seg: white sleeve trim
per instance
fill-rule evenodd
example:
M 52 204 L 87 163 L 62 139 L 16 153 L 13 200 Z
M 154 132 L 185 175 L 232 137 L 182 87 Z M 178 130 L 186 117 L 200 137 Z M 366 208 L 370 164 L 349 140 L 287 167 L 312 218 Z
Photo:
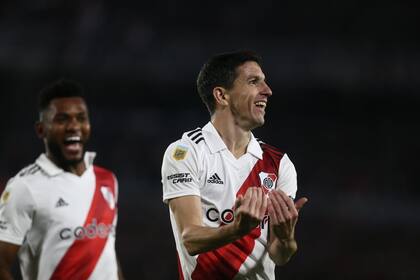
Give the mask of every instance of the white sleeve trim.
M 164 203 L 168 203 L 169 200 L 175 198 L 186 196 L 190 196 L 191 195 L 201 197 L 201 194 L 198 192 L 194 192 L 190 191 L 192 192 L 176 192 L 166 195 L 163 196 L 163 201 Z
M 19 238 L 8 234 L 2 233 L 0 233 L 0 241 L 1 241 L 14 244 L 15 245 L 19 245 L 19 246 L 23 244 L 23 242 L 24 238 Z

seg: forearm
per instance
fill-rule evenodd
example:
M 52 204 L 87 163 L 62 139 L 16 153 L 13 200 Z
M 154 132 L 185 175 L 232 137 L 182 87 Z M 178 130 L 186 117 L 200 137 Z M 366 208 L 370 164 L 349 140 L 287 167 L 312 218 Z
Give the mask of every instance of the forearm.
M 13 280 L 13 278 L 9 270 L 4 268 L 5 267 L 0 267 L 0 280 Z
M 182 242 L 188 253 L 192 256 L 201 253 L 210 251 L 219 248 L 236 240 L 245 235 L 258 226 L 261 221 L 266 210 L 267 201 L 262 191 L 255 188 L 249 188 L 243 198 L 242 194 L 235 199 L 235 210 L 233 222 L 217 227 L 211 227 L 203 225 L 201 203 L 200 198 L 196 196 L 186 196 L 173 199 L 169 201 L 169 205 L 177 223 L 178 231 L 181 236 Z
M 205 226 L 191 226 L 185 229 L 182 233 L 182 237 L 183 243 L 185 247 L 190 255 L 194 255 L 205 252 L 211 251 L 223 246 L 236 240 L 243 236 L 246 233 L 242 233 L 237 229 L 235 228 L 235 224 L 233 223 L 227 225 L 216 228 L 209 227 Z
M 295 239 L 285 240 L 281 240 L 275 237 L 272 237 L 272 241 L 270 242 L 268 250 L 270 258 L 277 264 L 275 265 L 285 265 L 296 252 L 297 250 L 297 244 Z
M 19 246 L 1 241 L 0 242 L 0 280 L 9 280 L 13 279 L 11 271 L 12 266 L 15 259 L 20 246 Z

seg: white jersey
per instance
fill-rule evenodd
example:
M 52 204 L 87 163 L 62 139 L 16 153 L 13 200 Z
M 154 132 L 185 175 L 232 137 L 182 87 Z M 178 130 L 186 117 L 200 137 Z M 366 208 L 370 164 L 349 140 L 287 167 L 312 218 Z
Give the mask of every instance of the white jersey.
M 58 167 L 43 154 L 31 165 L 24 169 L 8 182 L 0 201 L 0 240 L 21 246 L 18 253 L 23 279 L 118 279 L 115 246 L 115 232 L 117 220 L 117 182 L 115 176 L 110 171 L 93 165 L 94 153 L 85 153 L 85 160 L 87 169 L 82 176 L 66 172 Z
M 297 189 L 296 172 L 294 166 L 286 154 L 262 142 L 258 142 L 252 134 L 245 154 L 238 159 L 230 152 L 212 124 L 208 123 L 204 128 L 184 133 L 181 139 L 171 144 L 165 152 L 162 168 L 163 200 L 166 203 L 173 198 L 189 195 L 195 195 L 201 198 L 203 224 L 210 227 L 219 227 L 232 222 L 234 218 L 233 211 L 234 203 L 238 194 L 244 194 L 248 188 L 253 186 L 260 187 L 267 193 L 275 188 L 280 189 L 294 199 Z M 173 214 L 170 210 L 170 218 L 179 259 L 180 269 L 180 279 L 275 279 L 274 271 L 275 265 L 269 256 L 267 251 L 268 215 L 265 216 L 260 226 L 251 231 L 248 235 L 215 250 L 194 256 L 190 256 L 183 245 Z

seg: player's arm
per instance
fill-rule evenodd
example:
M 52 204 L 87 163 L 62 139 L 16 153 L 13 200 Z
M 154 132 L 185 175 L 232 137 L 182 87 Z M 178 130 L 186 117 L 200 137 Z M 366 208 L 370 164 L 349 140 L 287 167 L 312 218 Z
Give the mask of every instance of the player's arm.
M 5 189 L 0 200 L 0 279 L 12 279 L 10 272 L 18 251 L 24 239 L 24 237 L 31 226 L 35 203 L 25 183 L 21 180 L 10 180 Z
M 1 241 L 0 242 L 0 280 L 4 280 L 13 279 L 11 273 L 11 269 L 15 259 L 20 246 L 13 244 Z
M 169 201 L 169 205 L 174 215 L 181 238 L 184 246 L 190 255 L 194 255 L 213 250 L 232 242 L 243 236 L 259 225 L 264 216 L 267 206 L 267 199 L 263 192 L 260 188 L 249 188 L 244 197 L 239 196 L 235 203 L 235 215 L 234 222 L 217 228 L 210 227 L 203 225 L 202 221 L 201 202 L 200 197 L 192 195 L 175 198 Z

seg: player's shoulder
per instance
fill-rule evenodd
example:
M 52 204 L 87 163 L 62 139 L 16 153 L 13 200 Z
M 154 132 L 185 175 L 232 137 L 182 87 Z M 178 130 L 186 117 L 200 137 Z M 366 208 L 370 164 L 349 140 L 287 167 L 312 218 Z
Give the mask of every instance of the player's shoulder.
M 18 178 L 27 178 L 36 176 L 43 175 L 43 172 L 41 166 L 35 162 L 28 165 L 23 168 L 17 173 L 15 177 Z
M 45 173 L 40 165 L 35 162 L 28 165 L 23 168 L 13 177 L 9 180 L 9 183 L 22 183 L 31 184 L 36 182 L 45 178 Z
M 283 150 L 267 143 L 261 139 L 260 138 L 256 138 L 256 140 L 260 146 L 263 151 L 268 153 L 277 155 L 282 156 L 286 154 L 287 153 Z
M 25 191 L 28 187 L 32 185 L 37 184 L 37 182 L 45 176 L 42 171 L 41 167 L 37 164 L 33 163 L 28 165 L 23 168 L 14 176 L 9 179 L 6 185 L 6 189 L 9 191 L 13 190 L 16 191 Z
M 184 132 L 181 139 L 182 140 L 185 142 L 190 143 L 190 145 L 198 147 L 202 146 L 205 142 L 205 138 L 204 138 L 202 129 L 201 127 L 197 127 L 197 128 Z
M 93 167 L 94 172 L 95 176 L 95 177 L 100 178 L 109 178 L 114 180 L 117 181 L 117 178 L 114 172 L 107 168 L 94 164 Z
M 185 132 L 183 132 L 181 138 L 171 143 L 168 147 L 168 149 L 174 147 L 181 146 L 185 147 L 189 149 L 199 150 L 200 148 L 204 147 L 205 141 L 201 127 L 197 127 L 197 128 L 189 130 Z
M 193 129 L 183 132 L 181 138 L 169 144 L 165 152 L 164 158 L 177 161 L 182 161 L 186 159 L 190 160 L 199 158 L 203 152 L 205 148 L 205 141 L 201 127 L 196 127 L 198 128 Z
M 102 166 L 100 166 L 96 164 L 93 165 L 94 171 L 96 173 L 107 174 L 111 175 L 115 177 L 115 176 L 114 172 L 109 169 Z

